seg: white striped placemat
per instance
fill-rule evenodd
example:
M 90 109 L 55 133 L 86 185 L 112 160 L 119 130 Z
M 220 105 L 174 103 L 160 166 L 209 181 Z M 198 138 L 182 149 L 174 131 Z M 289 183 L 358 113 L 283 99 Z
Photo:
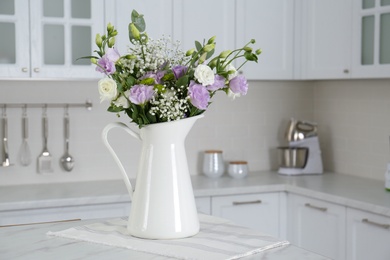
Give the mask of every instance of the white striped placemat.
M 127 217 L 107 220 L 101 222 L 70 228 L 62 231 L 54 232 L 47 232 L 48 235 L 68 238 L 112 246 L 125 248 L 138 251 L 180 259 L 198 259 L 205 260 L 234 259 L 255 254 L 263 251 L 282 246 L 288 245 L 289 242 L 272 237 L 263 233 L 236 225 L 227 220 L 206 215 L 200 214 L 200 232 L 196 235 L 192 237 L 182 239 L 164 240 L 150 240 L 133 237 L 127 232 Z

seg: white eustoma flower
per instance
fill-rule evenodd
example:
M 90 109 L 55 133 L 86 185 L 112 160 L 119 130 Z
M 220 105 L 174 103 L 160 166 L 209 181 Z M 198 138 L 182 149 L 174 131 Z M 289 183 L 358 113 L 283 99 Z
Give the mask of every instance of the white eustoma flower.
M 238 73 L 235 67 L 230 63 L 226 68 L 225 70 L 226 72 L 231 71 L 234 73 L 228 75 L 228 79 L 230 82 L 230 80 L 238 75 Z
M 126 109 L 129 108 L 129 103 L 128 98 L 125 97 L 129 97 L 130 92 L 129 90 L 125 92 L 123 93 L 125 94 L 121 94 L 114 102 L 113 100 L 114 105 L 118 107 L 122 107 Z
M 212 85 L 214 82 L 214 74 L 212 70 L 209 66 L 201 64 L 197 66 L 195 70 L 194 75 L 198 82 L 202 84 L 204 86 Z
M 98 86 L 100 97 L 100 101 L 108 100 L 110 101 L 117 96 L 117 85 L 115 81 L 113 79 L 109 78 L 104 78 L 100 80 L 99 79 Z
M 229 87 L 227 95 L 228 95 L 228 96 L 231 100 L 235 100 L 236 97 L 240 97 L 242 95 L 239 93 L 234 93 Z

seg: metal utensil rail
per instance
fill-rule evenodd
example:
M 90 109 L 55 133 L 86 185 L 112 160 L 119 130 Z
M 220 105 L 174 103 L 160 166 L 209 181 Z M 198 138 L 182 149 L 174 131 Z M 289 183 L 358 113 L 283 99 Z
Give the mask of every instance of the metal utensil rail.
M 89 111 L 91 111 L 93 106 L 92 101 L 88 100 L 84 103 L 4 103 L 0 104 L 0 108 L 2 111 L 1 115 L 3 128 L 2 135 L 2 149 L 3 157 L 0 163 L 0 167 L 7 167 L 12 165 L 9 160 L 8 143 L 8 131 L 7 112 L 6 112 L 8 108 L 23 108 L 23 116 L 26 117 L 26 112 L 27 108 L 42 108 L 45 115 L 46 109 L 51 108 L 66 108 L 66 115 L 69 108 L 73 108 L 84 107 Z M 27 134 L 23 132 L 23 138 L 26 138 Z M 24 166 L 28 166 L 27 162 Z
M 88 100 L 84 103 L 4 103 L 0 104 L 0 108 L 4 109 L 13 108 L 63 108 L 61 107 L 66 108 L 66 107 L 70 108 L 81 107 L 85 107 L 88 111 L 92 110 L 93 105 L 91 101 L 89 100 Z

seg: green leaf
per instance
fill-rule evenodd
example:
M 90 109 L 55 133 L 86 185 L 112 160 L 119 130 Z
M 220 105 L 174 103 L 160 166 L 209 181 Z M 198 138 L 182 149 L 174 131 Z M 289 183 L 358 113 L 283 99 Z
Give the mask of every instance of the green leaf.
M 113 105 L 111 106 L 106 110 L 110 112 L 115 112 L 116 113 L 124 110 L 123 109 L 122 107 L 118 107 Z
M 157 119 L 155 115 L 152 115 L 148 112 L 146 115 L 150 123 L 156 123 L 157 121 Z
M 250 52 L 245 52 L 244 55 L 245 59 L 249 61 L 253 61 L 257 62 L 258 60 L 258 59 L 257 55 L 254 54 Z
M 202 44 L 200 42 L 196 41 L 195 40 L 195 45 L 198 52 L 203 48 Z
M 148 85 L 151 86 L 149 85 L 154 85 L 155 81 L 153 78 L 147 78 L 142 80 L 141 79 L 140 84 Z
M 188 75 L 185 75 L 183 76 L 177 80 L 176 85 L 176 87 L 187 86 L 189 81 L 189 79 Z
M 168 73 L 164 75 L 162 79 L 164 82 L 174 80 L 174 74 L 172 73 Z
M 145 21 L 142 14 L 140 14 L 135 10 L 133 10 L 131 15 L 131 19 L 134 24 L 136 27 L 140 32 L 144 32 L 146 27 Z
M 212 50 L 208 52 L 206 56 L 206 60 L 210 58 L 211 56 L 212 58 L 213 53 L 214 55 L 215 49 L 212 49 Z
M 128 87 L 129 86 L 130 87 L 134 85 L 136 81 L 136 79 L 130 75 L 129 75 L 126 81 Z

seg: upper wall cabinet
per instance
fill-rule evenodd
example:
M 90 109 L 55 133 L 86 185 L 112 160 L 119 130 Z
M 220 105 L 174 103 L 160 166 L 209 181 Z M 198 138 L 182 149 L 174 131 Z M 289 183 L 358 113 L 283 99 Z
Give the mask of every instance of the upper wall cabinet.
M 95 78 L 99 76 L 95 71 L 89 60 L 77 60 L 80 56 L 90 56 L 95 48 L 94 44 L 95 34 L 102 31 L 104 27 L 104 9 L 103 0 L 32 0 L 28 1 L 22 0 L 1 0 L 0 5 L 0 32 L 3 38 L 0 44 L 0 77 L 9 78 Z
M 371 78 L 390 77 L 390 0 L 355 0 L 353 8 L 353 42 L 352 77 L 354 78 Z
M 302 60 L 301 64 L 302 71 L 301 78 L 306 79 L 334 79 L 357 78 L 390 78 L 390 0 L 329 0 L 327 1 L 301 1 L 302 15 L 302 33 L 301 54 Z
M 256 40 L 255 46 L 260 48 L 264 51 L 259 57 L 258 64 L 254 63 L 246 64 L 243 70 L 246 77 L 253 80 L 258 79 L 293 79 L 293 65 L 294 43 L 294 1 L 288 0 L 236 0 L 236 34 L 235 38 L 237 47 L 241 47 L 252 39 Z
M 214 1 L 204 0 L 191 1 L 185 0 L 174 0 L 173 9 L 174 14 L 173 27 L 173 33 L 174 39 L 179 40 L 184 51 L 195 48 L 195 41 L 204 42 L 216 35 L 216 47 L 214 55 L 218 55 L 221 51 L 235 48 L 235 30 L 234 19 L 235 15 L 234 6 L 235 0 L 212 0 Z
M 143 14 L 146 24 L 146 31 L 149 37 L 153 39 L 160 39 L 163 35 L 168 36 L 172 36 L 172 0 L 144 0 L 140 1 L 118 0 L 113 1 L 111 0 L 106 0 L 106 23 L 110 22 L 115 26 L 118 31 L 115 45 L 122 56 L 128 49 L 131 44 L 129 41 L 128 26 L 131 21 L 131 16 L 132 10 L 136 10 L 138 13 Z
M 345 78 L 350 78 L 351 62 L 351 39 L 352 35 L 351 31 L 352 23 L 352 0 L 329 0 L 325 1 L 307 1 L 303 2 L 301 7 L 302 15 L 301 25 L 302 31 L 301 49 L 302 59 L 301 66 L 302 78 L 307 79 Z

